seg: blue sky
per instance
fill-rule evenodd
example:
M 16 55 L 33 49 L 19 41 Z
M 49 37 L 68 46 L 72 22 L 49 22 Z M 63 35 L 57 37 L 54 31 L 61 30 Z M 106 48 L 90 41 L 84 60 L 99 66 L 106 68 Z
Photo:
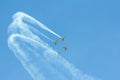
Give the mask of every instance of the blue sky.
M 120 21 L 120 9 L 119 0 L 88 0 L 58 0 L 60 1 L 52 0 L 43 0 L 45 1 L 39 0 L 30 1 L 26 0 L 27 1 L 23 0 L 18 1 L 14 0 L 9 1 L 5 0 L 1 0 L 0 3 L 0 11 L 1 9 L 0 16 L 0 64 L 1 62 L 0 69 L 0 80 L 32 80 L 28 73 L 24 70 L 21 64 L 9 49 L 7 45 L 7 39 L 8 37 L 7 32 L 7 28 L 10 23 L 11 23 L 13 14 L 18 11 L 22 11 L 30 15 L 43 23 L 56 32 L 61 35 L 63 35 L 67 38 L 65 43 L 69 46 L 69 48 L 68 52 L 64 53 L 62 53 L 62 56 L 72 63 L 78 68 L 85 73 L 91 75 L 95 77 L 98 77 L 104 80 L 119 80 L 120 78 L 119 76 L 120 72 Z

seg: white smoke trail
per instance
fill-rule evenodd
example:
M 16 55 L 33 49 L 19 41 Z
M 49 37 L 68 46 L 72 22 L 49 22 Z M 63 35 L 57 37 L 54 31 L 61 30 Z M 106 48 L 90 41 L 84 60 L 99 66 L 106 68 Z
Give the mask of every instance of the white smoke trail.
M 37 24 L 40 23 L 31 17 L 25 14 L 26 13 L 19 12 L 14 15 L 13 21 L 9 27 L 8 30 L 9 34 L 8 43 L 9 48 L 13 51 L 15 55 L 19 60 L 22 64 L 23 66 L 28 72 L 34 80 L 99 80 L 92 77 L 82 73 L 81 71 L 74 67 L 74 65 L 70 63 L 61 56 L 58 57 L 56 54 L 57 54 L 49 45 L 42 40 L 41 39 L 39 34 L 39 30 L 36 29 L 36 26 L 32 26 L 28 25 L 27 24 L 23 22 L 23 18 L 20 17 L 22 17 L 27 18 L 24 20 L 30 21 L 28 22 L 33 24 L 33 23 Z M 43 35 L 41 36 L 44 36 L 45 35 L 41 32 Z
M 21 12 L 17 12 L 17 14 L 15 14 L 13 18 L 17 17 L 17 18 L 20 22 L 20 20 L 24 20 L 22 19 L 24 18 L 30 22 L 34 24 L 40 25 L 38 26 L 45 30 L 51 33 L 59 38 L 63 38 L 62 37 L 47 27 L 43 24 L 32 17 L 28 15 L 24 14 L 26 13 Z
M 55 40 L 53 40 L 47 36 L 45 34 L 41 33 L 42 36 L 49 40 L 53 42 Z

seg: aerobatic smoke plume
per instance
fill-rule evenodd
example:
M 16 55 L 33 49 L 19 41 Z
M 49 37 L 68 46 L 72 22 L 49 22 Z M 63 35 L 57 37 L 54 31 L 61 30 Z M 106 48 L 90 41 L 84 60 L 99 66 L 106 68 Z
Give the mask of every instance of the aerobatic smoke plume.
M 8 39 L 8 44 L 9 48 L 13 51 L 15 55 L 19 60 L 22 64 L 23 66 L 34 80 L 99 80 L 83 73 L 72 64 L 65 59 L 61 56 L 60 55 L 58 59 L 58 57 L 57 52 L 52 49 L 49 45 L 49 44 L 42 40 L 42 36 L 43 37 L 49 40 L 54 41 L 42 32 L 40 31 L 43 30 L 44 30 L 50 33 L 59 38 L 61 38 L 62 37 L 44 25 L 40 22 L 28 15 L 22 12 L 17 12 L 13 17 L 13 21 L 10 25 L 8 29 L 9 38 Z

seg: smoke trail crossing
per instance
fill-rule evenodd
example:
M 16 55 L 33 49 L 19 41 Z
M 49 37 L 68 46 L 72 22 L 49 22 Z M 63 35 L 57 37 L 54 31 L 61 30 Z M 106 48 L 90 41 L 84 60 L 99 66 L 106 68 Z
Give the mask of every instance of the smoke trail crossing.
M 36 26 L 32 26 L 28 25 L 27 24 L 23 22 L 23 18 L 29 22 L 30 23 L 35 24 L 42 24 L 40 23 L 31 17 L 21 12 L 17 12 L 13 17 L 13 21 L 10 25 L 8 29 L 9 36 L 8 40 L 8 44 L 9 48 L 13 51 L 15 55 L 19 60 L 22 64 L 23 66 L 28 72 L 34 80 L 100 80 L 95 78 L 94 78 L 81 72 L 81 71 L 74 67 L 74 65 L 70 63 L 61 56 L 60 55 L 58 59 L 58 56 L 55 54 L 58 52 L 56 52 L 46 43 L 42 40 L 41 39 L 39 34 L 41 34 L 42 33 L 43 35 L 40 36 L 45 36 L 42 32 L 40 33 L 39 30 L 36 30 Z M 42 28 L 49 31 L 55 35 L 59 37 L 61 37 L 60 36 L 54 33 L 54 32 L 47 28 L 41 27 Z M 42 25 L 38 25 L 40 26 Z

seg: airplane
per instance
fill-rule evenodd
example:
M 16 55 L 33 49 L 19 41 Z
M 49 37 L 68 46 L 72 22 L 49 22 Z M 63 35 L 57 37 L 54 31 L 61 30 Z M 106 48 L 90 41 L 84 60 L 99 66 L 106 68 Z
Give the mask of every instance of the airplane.
M 61 37 L 61 40 L 64 41 L 64 37 Z
M 65 45 L 63 48 L 66 52 L 67 48 Z
M 61 53 L 58 51 L 57 53 L 59 57 Z
M 59 41 L 55 40 L 52 42 L 56 45 L 59 43 L 57 42 Z

